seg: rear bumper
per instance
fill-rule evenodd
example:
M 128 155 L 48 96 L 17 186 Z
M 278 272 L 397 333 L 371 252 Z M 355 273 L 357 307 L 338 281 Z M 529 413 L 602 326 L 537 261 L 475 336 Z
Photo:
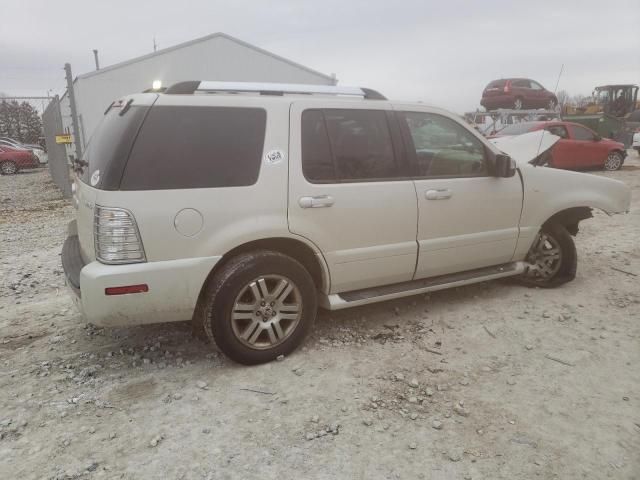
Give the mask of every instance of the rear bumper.
M 87 322 L 102 326 L 123 326 L 188 320 L 192 318 L 201 289 L 208 275 L 221 257 L 205 257 L 121 265 L 107 265 L 94 261 L 85 265 L 81 260 L 78 238 L 70 235 L 65 242 L 62 253 L 62 261 L 68 285 L 79 309 Z M 148 284 L 148 292 L 120 295 L 105 295 L 105 288 L 139 284 Z

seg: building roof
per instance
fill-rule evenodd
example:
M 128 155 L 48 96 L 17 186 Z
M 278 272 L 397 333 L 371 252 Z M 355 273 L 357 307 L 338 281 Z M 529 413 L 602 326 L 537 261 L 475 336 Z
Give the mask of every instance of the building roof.
M 217 32 L 212 34 L 189 41 L 163 49 L 154 52 L 105 67 L 99 69 L 88 73 L 76 76 L 80 79 L 96 76 L 109 71 L 124 67 L 137 62 L 163 55 L 170 52 L 181 49 L 216 38 L 223 38 L 283 62 L 321 77 L 335 82 L 335 78 L 312 69 L 292 61 L 268 51 L 221 32 Z

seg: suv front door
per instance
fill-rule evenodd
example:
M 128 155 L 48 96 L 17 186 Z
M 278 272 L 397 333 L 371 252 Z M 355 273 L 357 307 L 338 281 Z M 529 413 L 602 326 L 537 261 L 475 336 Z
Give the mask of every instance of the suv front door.
M 330 293 L 334 293 L 412 280 L 417 256 L 416 233 L 417 211 L 415 187 L 409 175 L 398 127 L 389 105 L 383 104 L 372 107 L 373 103 L 355 104 L 336 101 L 323 102 L 321 109 L 316 102 L 299 101 L 292 104 L 290 118 L 289 203 L 288 214 L 289 228 L 292 233 L 303 236 L 315 244 L 323 254 L 328 266 L 331 284 Z
M 519 174 L 509 178 L 497 178 L 490 175 L 490 167 L 487 160 L 487 146 L 470 129 L 443 113 L 418 110 L 406 111 L 399 105 L 398 118 L 412 166 L 418 200 L 418 223 L 417 236 L 419 251 L 415 279 L 424 278 L 507 263 L 512 260 L 519 234 L 519 224 L 523 195 Z

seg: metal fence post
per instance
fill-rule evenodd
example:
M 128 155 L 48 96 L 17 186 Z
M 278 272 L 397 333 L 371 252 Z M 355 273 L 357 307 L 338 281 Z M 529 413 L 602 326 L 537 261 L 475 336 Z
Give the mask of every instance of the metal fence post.
M 71 66 L 69 63 L 65 63 L 64 70 L 65 70 L 67 85 L 67 91 L 69 98 L 73 131 L 73 135 L 76 152 L 76 159 L 82 159 L 82 152 L 80 134 L 77 110 L 74 91 L 72 74 L 71 70 Z

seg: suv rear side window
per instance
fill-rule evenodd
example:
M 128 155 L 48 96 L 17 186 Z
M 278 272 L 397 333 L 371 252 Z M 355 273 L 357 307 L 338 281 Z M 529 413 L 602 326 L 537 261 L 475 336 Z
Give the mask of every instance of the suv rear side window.
M 403 115 L 416 151 L 415 162 L 415 174 L 419 177 L 450 177 L 483 176 L 488 174 L 484 145 L 464 127 L 451 119 L 441 115 L 421 112 L 404 112 Z
M 396 161 L 386 113 L 382 110 L 340 109 L 325 109 L 323 110 L 306 110 L 302 116 L 302 162 L 304 175 L 311 182 L 328 182 L 377 181 L 406 176 Z
M 243 108 L 188 106 L 154 106 L 149 113 L 133 146 L 121 183 L 121 190 L 153 190 L 244 186 L 253 185 L 258 179 L 265 136 L 266 112 L 258 108 Z

